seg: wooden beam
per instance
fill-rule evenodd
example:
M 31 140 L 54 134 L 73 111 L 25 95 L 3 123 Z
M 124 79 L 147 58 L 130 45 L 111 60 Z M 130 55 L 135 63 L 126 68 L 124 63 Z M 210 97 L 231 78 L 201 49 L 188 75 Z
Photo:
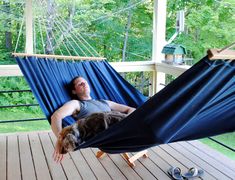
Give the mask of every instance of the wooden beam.
M 233 50 L 223 50 L 222 52 L 218 49 L 210 49 L 207 51 L 208 57 L 211 61 L 212 60 L 224 59 L 228 59 L 235 60 L 235 51 Z
M 18 57 L 35 57 L 42 58 L 55 59 L 70 60 L 103 60 L 107 59 L 103 57 L 88 57 L 76 56 L 72 56 L 56 55 L 52 55 L 42 54 L 38 54 L 22 53 L 12 53 L 13 56 Z

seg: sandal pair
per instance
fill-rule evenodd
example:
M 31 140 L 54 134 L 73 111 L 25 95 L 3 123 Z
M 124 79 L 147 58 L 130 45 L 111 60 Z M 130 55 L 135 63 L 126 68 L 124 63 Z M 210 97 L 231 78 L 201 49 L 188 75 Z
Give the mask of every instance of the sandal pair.
M 168 170 L 168 174 L 175 180 L 194 179 L 192 178 L 201 177 L 203 175 L 204 171 L 200 169 L 199 171 L 197 168 L 193 167 L 188 170 L 189 171 L 183 174 L 181 173 L 181 169 L 178 167 L 172 167 Z

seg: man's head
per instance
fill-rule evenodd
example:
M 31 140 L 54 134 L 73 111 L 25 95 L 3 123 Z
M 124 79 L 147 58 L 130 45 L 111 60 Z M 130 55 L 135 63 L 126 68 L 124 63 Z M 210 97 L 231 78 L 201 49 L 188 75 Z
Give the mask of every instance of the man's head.
M 77 97 L 81 100 L 86 100 L 91 99 L 90 94 L 90 87 L 88 83 L 83 77 L 79 76 L 75 77 L 71 82 L 72 94 L 77 95 Z

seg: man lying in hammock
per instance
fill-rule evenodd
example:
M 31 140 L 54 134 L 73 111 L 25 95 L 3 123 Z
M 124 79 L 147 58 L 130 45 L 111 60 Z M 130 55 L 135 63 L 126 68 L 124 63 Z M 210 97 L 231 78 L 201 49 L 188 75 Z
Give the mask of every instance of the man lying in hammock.
M 79 119 L 87 117 L 92 114 L 98 112 L 103 112 L 116 111 L 127 114 L 133 113 L 132 112 L 136 109 L 122 104 L 118 104 L 118 103 L 106 100 L 93 100 L 90 95 L 90 88 L 88 83 L 84 78 L 79 76 L 80 77 L 75 77 L 71 82 L 72 92 L 75 96 L 76 94 L 78 100 L 72 100 L 66 103 L 61 107 L 57 110 L 54 113 L 51 118 L 51 127 L 53 132 L 57 138 L 56 146 L 53 155 L 55 162 L 59 162 L 63 159 L 63 155 L 61 154 L 60 153 L 59 148 L 59 144 L 58 140 L 60 133 L 62 129 L 62 119 L 68 116 L 72 115 L 76 115 L 76 119 Z

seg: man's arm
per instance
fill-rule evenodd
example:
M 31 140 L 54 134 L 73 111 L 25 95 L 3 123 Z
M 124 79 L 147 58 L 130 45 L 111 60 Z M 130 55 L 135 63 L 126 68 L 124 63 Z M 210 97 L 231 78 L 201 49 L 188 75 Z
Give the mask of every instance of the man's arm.
M 111 109 L 111 110 L 116 111 L 120 111 L 118 112 L 129 114 L 133 112 L 134 110 L 135 112 L 135 108 L 125 105 L 121 104 L 111 101 L 106 100 L 106 101 Z
M 80 104 L 78 100 L 72 100 L 66 103 L 61 107 L 57 110 L 55 111 L 51 117 L 51 127 L 53 132 L 58 139 L 59 134 L 62 129 L 62 119 L 66 117 L 67 116 L 71 115 L 76 111 L 80 111 Z

